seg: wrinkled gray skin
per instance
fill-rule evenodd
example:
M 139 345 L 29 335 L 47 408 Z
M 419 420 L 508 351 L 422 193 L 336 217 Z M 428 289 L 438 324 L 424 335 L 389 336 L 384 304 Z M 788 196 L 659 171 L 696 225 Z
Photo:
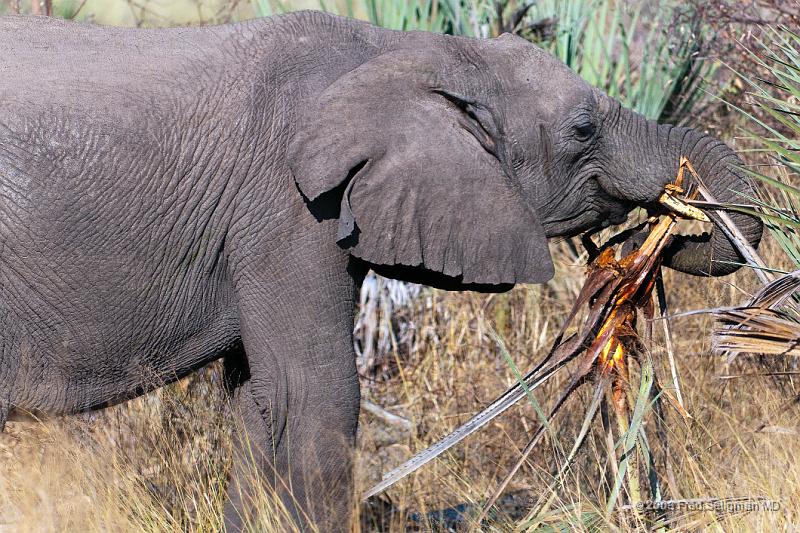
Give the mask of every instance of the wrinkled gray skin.
M 244 419 L 248 438 L 266 480 L 277 488 L 294 514 L 328 531 L 345 529 L 352 503 L 351 455 L 360 404 L 351 335 L 355 293 L 367 269 L 452 289 L 505 290 L 515 283 L 545 282 L 554 272 L 545 240 L 623 221 L 634 205 L 650 205 L 676 172 L 680 155 L 688 156 L 722 201 L 737 199 L 733 191 L 751 191 L 730 148 L 700 132 L 648 122 L 589 86 L 558 61 L 522 39 L 508 35 L 484 41 L 422 33 L 393 32 L 343 18 L 308 12 L 220 27 L 150 31 L 103 28 L 35 18 L 0 19 L 0 421 L 22 412 L 76 413 L 133 397 L 223 356 L 235 407 Z M 693 274 L 725 275 L 739 258 L 721 233 L 676 243 L 669 260 L 672 267 Z M 226 513 L 228 529 L 239 530 L 248 495 L 260 489 L 239 461 L 234 464 Z M 757 245 L 762 227 L 753 219 L 733 214 L 750 240 Z

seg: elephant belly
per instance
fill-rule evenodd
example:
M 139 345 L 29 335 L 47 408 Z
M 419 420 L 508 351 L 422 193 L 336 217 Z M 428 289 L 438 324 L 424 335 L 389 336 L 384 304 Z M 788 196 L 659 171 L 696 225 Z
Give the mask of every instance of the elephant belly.
M 201 283 L 187 274 L 168 276 L 151 274 L 142 279 L 134 277 L 114 278 L 115 266 L 100 261 L 77 274 L 59 268 L 58 264 L 47 261 L 35 272 L 23 264 L 11 265 L 0 259 L 0 409 L 4 404 L 16 410 L 60 414 L 74 413 L 121 401 L 178 379 L 218 357 L 237 344 L 239 337 L 237 315 L 222 291 L 210 289 L 208 283 Z M 159 284 L 159 279 L 170 279 L 170 285 Z
M 166 351 L 161 347 L 137 346 L 136 353 L 113 350 L 105 351 L 98 345 L 88 352 L 78 347 L 70 347 L 68 343 L 30 342 L 17 335 L 2 334 L 3 350 L 2 368 L 3 372 L 0 392 L 12 410 L 21 413 L 70 414 L 103 407 L 129 399 L 186 376 L 193 371 L 239 347 L 236 320 L 232 317 L 223 317 Z

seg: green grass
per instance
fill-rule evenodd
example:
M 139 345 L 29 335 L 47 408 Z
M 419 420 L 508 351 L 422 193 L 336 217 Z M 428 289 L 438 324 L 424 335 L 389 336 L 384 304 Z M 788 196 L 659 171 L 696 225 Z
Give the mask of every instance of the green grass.
M 673 25 L 679 9 L 683 9 L 680 2 L 670 1 L 660 4 L 660 9 L 649 15 L 645 12 L 645 2 L 617 2 L 609 0 L 546 0 L 534 4 L 530 16 L 555 20 L 554 36 L 545 44 L 556 56 L 590 83 L 648 118 L 662 121 L 679 122 L 687 119 L 689 110 L 703 98 L 702 80 L 710 76 L 716 67 L 699 55 L 701 42 L 697 37 L 705 23 L 691 12 L 683 14 L 690 21 Z M 636 38 L 642 44 L 643 56 L 635 58 Z
M 761 207 L 763 219 L 767 228 L 795 267 L 800 266 L 800 188 L 797 183 L 800 176 L 800 36 L 787 27 L 767 28 L 757 50 L 750 53 L 753 61 L 766 75 L 764 79 L 745 78 L 756 104 L 754 111 L 742 111 L 749 120 L 749 140 L 761 154 L 766 171 L 751 171 L 752 175 L 762 183 L 759 197 L 746 199 Z
M 399 2 L 395 0 L 346 0 L 338 2 L 334 0 L 318 0 L 317 4 L 308 5 L 278 0 L 253 0 L 254 10 L 258 16 L 265 16 L 292 11 L 298 8 L 314 8 L 344 16 L 364 19 L 376 25 L 391 29 L 407 31 L 418 30 L 469 36 L 488 36 L 488 25 L 492 22 L 492 3 L 472 0 L 410 0 L 406 2 Z

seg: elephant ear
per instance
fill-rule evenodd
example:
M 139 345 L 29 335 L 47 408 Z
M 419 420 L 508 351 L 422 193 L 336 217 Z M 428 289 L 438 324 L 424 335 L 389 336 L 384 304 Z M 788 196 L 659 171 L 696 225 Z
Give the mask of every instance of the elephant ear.
M 537 283 L 551 279 L 554 270 L 543 228 L 531 205 L 523 199 L 520 188 L 505 171 L 499 157 L 500 130 L 488 109 L 463 95 L 472 86 L 485 85 L 470 92 L 486 93 L 486 81 L 478 81 L 480 69 L 434 47 L 426 50 L 395 50 L 374 58 L 339 78 L 305 108 L 298 130 L 289 147 L 288 160 L 300 192 L 311 202 L 325 193 L 341 194 L 337 241 L 353 255 L 375 265 L 420 267 L 455 278 L 463 284 L 492 284 Z M 435 80 L 434 72 L 446 72 L 447 83 L 460 89 L 454 90 Z

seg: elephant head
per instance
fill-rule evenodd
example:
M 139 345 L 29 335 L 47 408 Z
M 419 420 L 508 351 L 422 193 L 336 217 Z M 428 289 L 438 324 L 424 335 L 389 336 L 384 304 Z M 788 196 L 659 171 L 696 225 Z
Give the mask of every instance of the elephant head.
M 298 187 L 309 202 L 333 199 L 339 206 L 338 241 L 354 255 L 395 276 L 420 280 L 419 272 L 434 273 L 438 278 L 422 280 L 435 285 L 494 285 L 547 281 L 554 271 L 546 240 L 623 222 L 635 206 L 653 207 L 664 186 L 675 178 L 681 156 L 687 156 L 720 202 L 736 201 L 741 193 L 751 193 L 751 185 L 737 166 L 740 162 L 729 147 L 702 132 L 649 121 L 593 88 L 555 58 L 520 38 L 508 35 L 484 41 L 411 32 L 328 84 L 308 105 L 287 153 Z M 733 272 L 741 258 L 721 231 L 699 236 L 680 236 L 669 249 L 665 264 L 686 273 L 717 276 Z M 731 215 L 753 245 L 759 244 L 762 228 L 756 217 Z

